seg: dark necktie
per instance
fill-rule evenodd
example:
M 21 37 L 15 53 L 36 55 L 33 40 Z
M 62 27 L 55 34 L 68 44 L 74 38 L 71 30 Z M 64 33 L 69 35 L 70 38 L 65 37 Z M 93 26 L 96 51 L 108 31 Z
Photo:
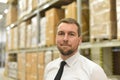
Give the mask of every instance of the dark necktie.
M 64 61 L 62 61 L 60 67 L 56 76 L 54 80 L 60 80 L 61 77 L 64 69 L 64 65 L 67 63 Z

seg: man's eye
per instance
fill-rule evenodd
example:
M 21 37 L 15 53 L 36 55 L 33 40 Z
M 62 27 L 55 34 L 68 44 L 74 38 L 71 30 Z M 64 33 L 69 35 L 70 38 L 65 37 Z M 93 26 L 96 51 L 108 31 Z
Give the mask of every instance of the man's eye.
M 73 33 L 68 34 L 71 36 L 72 36 L 76 35 Z
M 58 32 L 58 35 L 64 35 L 64 33 L 60 32 Z

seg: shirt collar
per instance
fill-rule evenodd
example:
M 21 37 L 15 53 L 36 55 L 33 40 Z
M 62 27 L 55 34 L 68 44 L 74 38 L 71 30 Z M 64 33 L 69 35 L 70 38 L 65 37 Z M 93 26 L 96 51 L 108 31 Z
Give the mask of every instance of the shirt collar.
M 71 67 L 73 65 L 75 65 L 73 64 L 77 61 L 80 54 L 78 50 L 75 54 L 66 60 L 65 60 L 68 66 Z

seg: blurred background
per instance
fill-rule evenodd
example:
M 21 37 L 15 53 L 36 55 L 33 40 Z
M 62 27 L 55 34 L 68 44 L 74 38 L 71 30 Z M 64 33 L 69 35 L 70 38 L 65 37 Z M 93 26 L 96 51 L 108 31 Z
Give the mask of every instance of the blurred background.
M 56 26 L 60 19 L 64 18 L 68 18 L 68 17 L 76 19 L 80 24 L 81 28 L 82 40 L 83 38 L 82 43 L 79 47 L 79 49 L 82 55 L 93 61 L 98 64 L 103 68 L 109 79 L 110 80 L 120 80 L 120 25 L 120 0 L 0 0 L 0 80 L 43 80 L 43 75 L 45 66 L 51 61 L 59 57 L 59 52 L 56 47 L 55 42 Z

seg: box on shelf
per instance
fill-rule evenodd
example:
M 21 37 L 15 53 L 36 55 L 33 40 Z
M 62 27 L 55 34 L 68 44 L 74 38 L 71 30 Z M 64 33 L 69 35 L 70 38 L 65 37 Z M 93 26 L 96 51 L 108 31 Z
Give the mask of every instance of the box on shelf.
M 89 41 L 89 9 L 88 2 L 82 1 L 82 12 L 81 17 L 82 23 L 80 24 L 81 26 L 81 30 L 82 32 L 81 31 L 82 35 L 82 40 L 83 42 L 88 41 Z M 65 5 L 65 18 L 72 18 L 77 20 L 78 16 L 77 18 L 77 3 L 75 1 L 73 2 L 72 3 L 67 5 L 66 7 Z
M 12 46 L 13 44 L 13 49 L 16 50 L 18 49 L 19 35 L 18 32 L 18 27 L 14 27 L 16 28 L 13 28 L 13 32 L 14 34 L 13 39 L 13 43 Z
M 26 54 L 24 53 L 18 53 L 17 57 L 18 67 L 18 72 L 24 72 L 25 70 L 26 58 Z
M 12 50 L 13 48 L 13 44 L 12 46 L 13 42 L 13 30 L 11 28 L 9 31 L 8 29 L 6 33 L 7 39 L 6 50 Z
M 32 27 L 31 20 L 27 21 L 27 23 L 26 28 L 27 26 L 26 31 L 26 48 L 31 48 L 31 44 L 32 36 Z
M 19 42 L 19 48 L 21 49 L 26 48 L 26 22 L 22 22 L 19 26 L 19 39 L 20 37 Z
M 38 67 L 44 66 L 45 62 L 45 52 L 42 52 L 42 51 L 38 53 Z
M 28 3 L 29 0 L 18 0 L 18 13 L 19 11 L 18 16 L 19 20 L 21 18 L 29 12 L 27 12 L 28 8 L 28 5 L 29 1 Z
M 36 9 L 38 6 L 38 2 L 39 4 L 38 0 L 32 0 L 32 10 Z
M 28 73 L 32 74 L 33 72 L 33 74 L 37 73 L 37 53 L 27 53 L 26 56 L 26 73 Z
M 26 75 L 26 80 L 38 80 L 37 77 L 37 72 L 36 74 L 32 74 L 28 73 Z
M 17 76 L 18 74 L 17 79 L 20 80 L 25 80 L 25 76 L 26 76 L 25 72 L 26 68 L 25 70 L 26 58 L 26 54 L 24 53 L 18 53 L 17 56 L 18 67 Z
M 37 80 L 38 78 L 37 74 L 39 73 L 37 73 L 38 71 L 37 67 L 38 63 L 38 57 L 37 59 L 38 56 L 37 55 L 39 54 L 35 53 L 27 53 L 26 56 L 26 80 Z
M 40 38 L 39 45 L 41 47 L 46 45 L 46 32 L 45 34 L 46 30 L 46 17 L 42 17 L 40 20 L 40 36 L 39 34 Z
M 102 66 L 103 64 L 103 60 L 102 62 L 103 57 L 101 56 L 103 56 L 102 52 L 102 48 L 91 48 L 91 60 L 98 64 L 98 65 Z
M 17 1 L 19 0 L 7 0 L 7 3 L 13 4 L 17 4 Z
M 60 53 L 57 49 L 56 51 L 53 51 L 52 56 L 52 58 L 53 60 L 59 57 Z
M 46 52 L 42 51 L 38 53 L 38 72 L 39 78 L 38 76 L 39 79 L 37 80 L 43 80 L 44 71 L 45 65 L 45 53 Z
M 50 9 L 45 12 L 46 20 L 46 34 L 45 32 L 46 36 L 46 46 L 50 46 L 55 45 L 55 39 L 56 31 L 57 23 L 58 23 L 60 19 L 64 18 L 64 10 L 62 9 L 52 8 Z
M 46 51 L 45 54 L 45 67 L 51 60 L 52 62 L 52 51 Z
M 77 6 L 76 2 L 72 2 L 72 3 L 67 5 L 65 8 L 65 18 L 72 18 L 77 20 Z
M 91 42 L 95 40 L 94 39 L 100 40 L 104 40 L 105 39 L 110 40 L 116 38 L 116 33 L 117 35 L 116 30 L 117 30 L 116 27 L 116 21 L 115 6 L 115 1 L 111 0 L 95 1 L 97 0 L 90 0 L 90 17 L 91 15 L 90 22 L 90 38 Z
M 36 48 L 38 45 L 38 38 L 39 32 L 38 25 L 37 21 L 38 23 L 37 18 L 37 16 L 36 16 L 31 19 L 32 29 L 32 33 L 31 31 L 32 35 L 32 39 L 31 46 L 32 48 Z
M 18 4 L 19 16 L 18 15 L 19 19 L 28 14 L 34 10 L 38 7 L 38 0 L 18 0 Z
M 18 17 L 17 13 L 18 14 L 17 10 L 17 6 L 15 5 L 10 4 L 8 8 L 8 12 L 6 16 L 6 25 L 9 25 L 17 21 L 17 15 Z
M 39 69 L 38 67 L 38 72 L 39 78 L 38 76 L 39 79 L 37 80 L 43 80 L 44 78 L 44 67 L 40 67 Z
M 17 79 L 20 80 L 26 80 L 26 76 L 25 72 L 21 71 L 23 72 L 18 72 L 17 75 Z
M 116 0 L 116 8 L 117 20 L 117 39 L 120 40 L 120 1 L 118 0 Z

